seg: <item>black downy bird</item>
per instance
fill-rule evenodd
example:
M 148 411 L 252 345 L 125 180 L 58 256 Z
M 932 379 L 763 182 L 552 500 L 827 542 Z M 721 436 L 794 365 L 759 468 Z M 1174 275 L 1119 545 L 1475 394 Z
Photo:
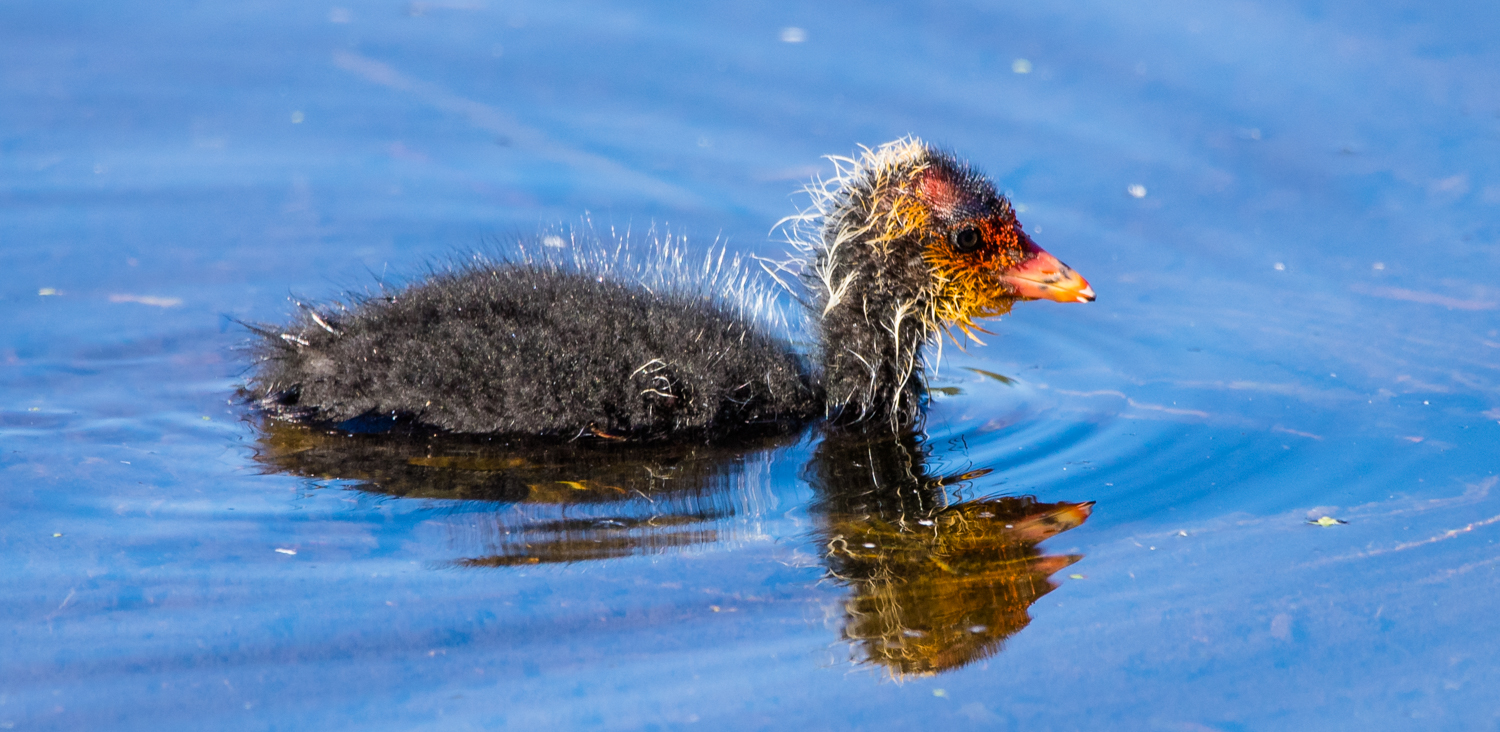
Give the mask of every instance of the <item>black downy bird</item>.
M 923 349 L 942 333 L 972 335 L 978 319 L 1005 314 L 1016 300 L 1093 301 L 1094 291 L 1081 276 L 1033 243 L 992 183 L 953 155 L 909 136 L 847 158 L 834 157 L 836 176 L 809 186 L 811 208 L 786 220 L 795 258 L 766 270 L 780 284 L 804 291 L 801 300 L 816 347 L 803 355 L 756 316 L 755 288 L 735 266 L 692 281 L 662 282 L 661 272 L 626 272 L 602 259 L 568 263 L 545 257 L 471 264 L 437 274 L 390 294 L 330 307 L 307 308 L 288 326 L 257 326 L 256 365 L 242 393 L 272 417 L 362 431 L 397 425 L 451 433 L 642 440 L 718 438 L 745 431 L 787 431 L 822 416 L 835 424 L 874 424 L 897 432 L 919 421 L 923 396 Z

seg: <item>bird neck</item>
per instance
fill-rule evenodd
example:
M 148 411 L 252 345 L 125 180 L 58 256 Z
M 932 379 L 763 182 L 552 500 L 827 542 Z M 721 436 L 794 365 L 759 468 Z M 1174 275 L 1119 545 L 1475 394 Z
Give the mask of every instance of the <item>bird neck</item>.
M 888 421 L 894 430 L 912 427 L 918 419 L 925 390 L 921 358 L 922 348 L 933 336 L 930 298 L 916 284 L 928 277 L 920 257 L 841 263 L 823 261 L 822 276 L 821 362 L 829 419 L 839 423 Z

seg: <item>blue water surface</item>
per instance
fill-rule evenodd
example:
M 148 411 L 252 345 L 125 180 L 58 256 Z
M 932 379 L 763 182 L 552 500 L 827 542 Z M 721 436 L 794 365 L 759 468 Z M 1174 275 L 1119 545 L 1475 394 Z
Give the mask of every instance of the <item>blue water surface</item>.
M 1500 729 L 1500 265 L 1500 4 L 1373 1 L 625 4 L 578 2 L 98 3 L 21 1 L 0 6 L 0 582 L 0 729 L 831 729 L 1121 730 Z M 781 256 L 773 224 L 807 203 L 796 189 L 833 168 L 822 158 L 911 134 L 958 151 L 1010 193 L 1031 236 L 1089 278 L 1100 297 L 1092 306 L 1022 303 L 977 347 L 945 346 L 923 437 L 848 446 L 815 429 L 780 441 L 649 456 L 511 456 L 464 445 L 432 453 L 268 428 L 235 397 L 250 362 L 242 321 L 283 321 L 299 301 L 394 286 L 455 258 L 568 226 L 644 242 L 669 235 L 747 255 Z M 911 488 L 891 504 L 859 503 L 865 480 Z

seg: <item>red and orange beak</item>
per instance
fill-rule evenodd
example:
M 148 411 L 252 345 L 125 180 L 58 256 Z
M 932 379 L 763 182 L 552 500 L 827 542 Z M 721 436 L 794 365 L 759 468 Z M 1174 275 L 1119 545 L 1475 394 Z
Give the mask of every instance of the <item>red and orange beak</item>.
M 998 279 L 1012 287 L 1022 298 L 1051 300 L 1061 302 L 1091 302 L 1095 300 L 1095 294 L 1088 282 L 1069 267 L 1025 237 L 1026 258 L 1017 265 L 999 273 Z

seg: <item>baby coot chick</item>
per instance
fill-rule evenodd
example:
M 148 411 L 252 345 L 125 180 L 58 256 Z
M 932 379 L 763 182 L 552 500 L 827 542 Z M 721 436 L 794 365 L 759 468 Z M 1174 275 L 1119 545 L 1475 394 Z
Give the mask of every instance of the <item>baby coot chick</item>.
M 793 273 L 808 293 L 803 300 L 817 346 L 809 359 L 750 315 L 749 306 L 687 284 L 654 288 L 602 268 L 537 260 L 468 266 L 418 282 L 395 293 L 336 308 L 308 309 L 289 327 L 256 326 L 258 363 L 244 392 L 272 416 L 354 430 L 402 424 L 458 433 L 637 439 L 716 438 L 748 430 L 786 430 L 822 415 L 836 423 L 873 422 L 900 431 L 920 417 L 922 349 L 942 331 L 956 328 L 971 336 L 977 319 L 1004 314 L 1016 299 L 1091 302 L 1094 292 L 1082 278 L 1031 241 L 994 185 L 956 158 L 913 138 L 903 138 L 851 158 L 835 158 L 839 174 L 810 188 L 813 208 L 787 221 L 799 256 L 771 271 Z

